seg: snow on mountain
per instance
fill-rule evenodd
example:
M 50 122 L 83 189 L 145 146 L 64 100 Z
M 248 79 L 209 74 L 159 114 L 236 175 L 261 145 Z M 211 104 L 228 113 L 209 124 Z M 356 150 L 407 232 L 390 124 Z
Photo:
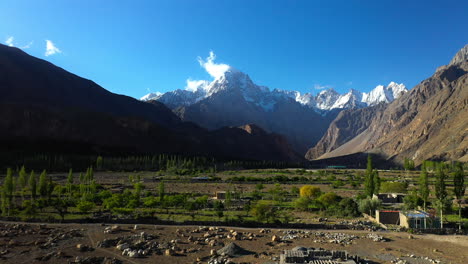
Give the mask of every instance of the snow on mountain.
M 266 87 L 254 84 L 248 75 L 232 68 L 227 71 L 220 77 L 209 83 L 202 83 L 196 88 L 182 90 L 180 89 L 162 94 L 160 93 L 151 93 L 141 98 L 142 101 L 157 100 L 167 105 L 172 108 L 191 105 L 222 91 L 229 91 L 236 90 L 241 93 L 246 101 L 261 107 L 266 111 L 272 111 L 277 101 L 283 99 L 289 98 L 305 106 L 319 110 L 325 110 L 355 108 L 359 108 L 376 105 L 381 102 L 387 103 L 391 102 L 407 91 L 405 85 L 392 82 L 386 86 L 378 85 L 368 93 L 362 93 L 352 88 L 347 94 L 340 94 L 332 88 L 322 91 L 316 96 L 310 93 L 302 94 L 296 91 L 286 91 L 277 89 L 271 90 Z
M 363 94 L 357 90 L 351 89 L 349 92 L 343 95 L 340 95 L 331 108 L 332 109 L 341 108 L 339 109 L 350 108 L 359 108 L 367 106 L 363 104 L 362 101 Z
M 141 101 L 146 101 L 155 100 L 159 99 L 157 98 L 163 94 L 159 92 L 154 92 L 156 93 L 150 93 L 140 98 Z
M 329 89 L 321 91 L 315 98 L 316 103 L 315 107 L 322 110 L 331 110 L 335 102 L 339 99 L 340 96 L 341 95 L 332 88 L 329 88 Z
M 267 87 L 257 85 L 252 81 L 248 75 L 226 64 L 218 64 L 214 62 L 215 55 L 211 52 L 209 57 L 205 61 L 199 58 L 200 65 L 213 77 L 213 81 L 187 79 L 187 84 L 184 90 L 180 89 L 162 94 L 160 93 L 151 93 L 142 97 L 141 101 L 158 100 L 173 109 L 182 106 L 188 106 L 221 92 L 231 92 L 240 93 L 245 101 L 256 105 L 262 108 L 266 111 L 273 111 L 276 104 L 281 100 L 288 100 L 297 102 L 304 106 L 315 109 L 318 113 L 334 109 L 353 108 L 358 108 L 375 105 L 381 102 L 388 103 L 399 97 L 402 93 L 407 92 L 405 85 L 391 82 L 386 86 L 380 85 L 376 86 L 373 90 L 368 93 L 363 93 L 356 90 L 352 89 L 346 94 L 340 94 L 332 88 L 322 91 L 316 96 L 310 93 L 302 94 L 296 91 L 286 91 L 277 89 L 271 90 Z
M 362 102 L 369 106 L 377 104 L 381 102 L 389 103 L 396 99 L 403 93 L 408 92 L 404 84 L 398 84 L 394 82 L 391 82 L 385 87 L 381 85 L 376 86 L 373 90 L 368 93 L 363 93 Z

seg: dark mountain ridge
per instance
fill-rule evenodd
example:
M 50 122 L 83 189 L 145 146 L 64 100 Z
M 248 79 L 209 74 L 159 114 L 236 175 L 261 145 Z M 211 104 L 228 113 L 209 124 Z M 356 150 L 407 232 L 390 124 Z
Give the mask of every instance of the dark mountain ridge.
M 187 155 L 205 155 L 223 158 L 261 160 L 302 161 L 303 157 L 293 152 L 286 140 L 278 140 L 281 136 L 264 132 L 260 135 L 253 135 L 242 129 L 234 127 L 228 127 L 212 131 L 207 130 L 189 122 L 183 122 L 169 109 L 161 103 L 155 102 L 147 103 L 125 96 L 111 93 L 93 82 L 70 73 L 48 62 L 31 56 L 19 49 L 0 45 L 0 91 L 2 95 L 0 99 L 0 141 L 6 143 L 0 147 L 0 151 L 12 151 L 37 152 L 56 151 L 94 153 L 175 153 Z

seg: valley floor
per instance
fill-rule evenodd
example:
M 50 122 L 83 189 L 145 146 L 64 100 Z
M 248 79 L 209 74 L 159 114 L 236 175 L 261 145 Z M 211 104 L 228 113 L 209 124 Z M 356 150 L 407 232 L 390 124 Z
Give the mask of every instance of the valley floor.
M 410 235 L 404 232 L 381 232 L 338 230 L 317 230 L 253 229 L 224 227 L 214 228 L 202 228 L 195 226 L 168 226 L 138 225 L 136 229 L 134 225 L 120 225 L 112 233 L 105 233 L 111 226 L 99 224 L 41 224 L 0 222 L 0 263 L 169 263 L 208 263 L 211 250 L 217 250 L 232 242 L 253 253 L 231 259 L 236 263 L 273 263 L 278 261 L 281 251 L 298 246 L 321 248 L 332 250 L 345 250 L 349 253 L 373 261 L 369 263 L 393 263 L 397 258 L 408 261 L 405 263 L 444 263 L 461 264 L 468 263 L 468 236 Z M 126 240 L 133 248 L 136 244 L 153 245 L 154 249 L 148 256 L 137 258 L 126 257 L 112 243 L 119 240 Z M 374 241 L 375 234 L 386 239 L 388 241 Z M 168 248 L 173 248 L 170 256 L 165 255 Z M 227 238 L 236 232 L 236 240 Z M 271 242 L 275 235 L 280 241 Z M 368 234 L 374 234 L 370 239 Z

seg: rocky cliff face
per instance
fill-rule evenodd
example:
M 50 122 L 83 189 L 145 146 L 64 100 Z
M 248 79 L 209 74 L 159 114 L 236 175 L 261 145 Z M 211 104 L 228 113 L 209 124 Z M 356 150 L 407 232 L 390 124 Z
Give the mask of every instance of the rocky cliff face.
M 467 161 L 468 143 L 467 137 L 468 127 L 468 62 L 466 55 L 468 44 L 456 55 L 450 64 L 439 68 L 434 75 L 421 83 L 386 107 L 375 112 L 371 120 L 364 122 L 359 120 L 366 120 L 366 112 L 358 110 L 353 113 L 344 114 L 338 117 L 318 145 L 310 150 L 309 159 L 318 158 L 334 157 L 359 152 L 373 152 L 381 154 L 392 160 L 400 161 L 404 158 L 412 158 L 418 163 L 426 159 L 454 159 Z M 346 125 L 351 123 L 357 123 L 357 129 L 352 129 L 355 135 L 351 140 L 340 142 L 336 138 L 347 138 L 346 132 L 350 131 Z
M 350 109 L 341 111 L 336 118 L 330 125 L 327 131 L 317 144 L 306 153 L 306 159 L 312 160 L 318 158 L 324 154 L 332 151 L 358 135 L 364 131 L 370 125 L 372 121 L 377 115 L 381 114 L 383 109 L 387 106 L 383 103 L 378 105 L 370 107 L 358 109 Z

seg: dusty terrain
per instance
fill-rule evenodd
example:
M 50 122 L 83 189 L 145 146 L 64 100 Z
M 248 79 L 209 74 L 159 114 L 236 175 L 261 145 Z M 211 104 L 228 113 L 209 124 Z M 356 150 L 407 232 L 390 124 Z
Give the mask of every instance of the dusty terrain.
M 212 250 L 218 250 L 232 242 L 247 250 L 252 251 L 252 254 L 231 259 L 237 263 L 264 263 L 279 259 L 280 250 L 301 246 L 344 250 L 377 263 L 390 263 L 397 258 L 405 260 L 409 263 L 444 263 L 463 264 L 468 262 L 468 236 L 409 235 L 409 233 L 329 230 L 316 230 L 250 229 L 223 227 L 215 228 L 202 228 L 195 226 L 166 226 L 138 225 L 136 229 L 133 225 L 118 225 L 117 229 L 107 234 L 103 231 L 112 229 L 111 225 L 91 224 L 38 224 L 1 222 L 0 227 L 0 263 L 172 263 L 207 263 Z M 118 241 L 125 241 L 132 248 L 146 249 L 146 256 L 134 258 L 122 255 L 122 246 L 120 251 L 114 244 L 125 244 Z M 383 237 L 386 241 L 375 241 L 367 236 L 374 233 L 374 237 Z M 271 242 L 275 235 L 280 241 Z

